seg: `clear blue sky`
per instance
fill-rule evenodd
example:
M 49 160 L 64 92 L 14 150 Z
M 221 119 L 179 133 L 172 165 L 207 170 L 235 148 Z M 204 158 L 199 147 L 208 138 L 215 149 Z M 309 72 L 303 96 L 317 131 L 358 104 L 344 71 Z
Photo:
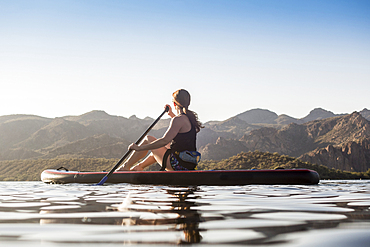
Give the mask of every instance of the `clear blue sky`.
M 92 110 L 105 110 L 108 114 L 128 117 L 134 114 L 141 118 L 148 116 L 155 118 L 162 112 L 164 104 L 171 103 L 171 93 L 180 88 L 188 89 L 192 96 L 191 109 L 197 111 L 201 121 L 223 120 L 250 109 L 261 108 L 298 118 L 306 116 L 313 108 L 320 107 L 338 113 L 348 113 L 370 107 L 370 1 L 312 0 L 301 1 L 293 0 L 187 0 L 133 0 L 129 1 L 89 0 L 65 0 L 61 1 L 31 0 L 0 0 L 0 115 L 19 114 L 33 114 L 46 117 L 59 117 L 67 115 L 79 115 Z

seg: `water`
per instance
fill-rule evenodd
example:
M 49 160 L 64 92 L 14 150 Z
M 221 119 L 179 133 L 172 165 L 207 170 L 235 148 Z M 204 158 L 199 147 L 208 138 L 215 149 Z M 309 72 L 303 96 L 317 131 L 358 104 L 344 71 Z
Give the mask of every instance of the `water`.
M 167 246 L 190 243 L 196 246 L 279 246 L 370 246 L 370 181 L 321 181 L 319 185 L 310 186 L 264 185 L 177 187 L 121 184 L 97 186 L 75 184 L 63 185 L 51 185 L 40 182 L 0 182 L 0 245 L 5 246 L 95 246 L 150 245 Z

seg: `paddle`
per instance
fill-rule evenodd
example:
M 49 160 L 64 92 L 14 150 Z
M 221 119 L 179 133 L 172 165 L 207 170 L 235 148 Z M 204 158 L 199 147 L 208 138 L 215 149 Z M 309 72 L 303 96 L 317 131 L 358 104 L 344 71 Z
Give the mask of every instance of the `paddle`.
M 116 164 L 109 172 L 109 173 L 102 178 L 100 182 L 95 185 L 102 185 L 106 182 L 108 178 L 120 165 L 130 154 L 133 150 L 129 149 Z M 140 138 L 135 142 L 138 146 L 142 140 L 160 119 L 165 113 L 169 111 L 169 107 L 167 105 L 165 109 L 163 112 L 148 128 L 140 137 Z

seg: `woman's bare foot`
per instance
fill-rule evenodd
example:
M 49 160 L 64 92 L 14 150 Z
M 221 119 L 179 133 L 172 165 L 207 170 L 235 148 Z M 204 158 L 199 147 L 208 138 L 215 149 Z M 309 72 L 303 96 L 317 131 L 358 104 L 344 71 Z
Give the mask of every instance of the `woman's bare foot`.
M 139 164 L 135 166 L 130 169 L 132 171 L 143 171 L 143 168 L 139 165 L 141 164 Z
M 123 165 L 116 170 L 118 172 L 126 171 L 130 171 L 130 169 L 126 167 L 124 166 L 126 165 Z

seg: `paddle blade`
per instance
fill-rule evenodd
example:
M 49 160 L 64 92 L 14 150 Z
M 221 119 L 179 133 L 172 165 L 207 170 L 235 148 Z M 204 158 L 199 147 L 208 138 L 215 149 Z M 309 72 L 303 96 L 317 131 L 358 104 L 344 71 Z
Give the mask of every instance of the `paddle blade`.
M 102 185 L 107 181 L 108 177 L 109 176 L 104 176 L 102 180 L 101 178 L 101 181 L 95 185 Z

